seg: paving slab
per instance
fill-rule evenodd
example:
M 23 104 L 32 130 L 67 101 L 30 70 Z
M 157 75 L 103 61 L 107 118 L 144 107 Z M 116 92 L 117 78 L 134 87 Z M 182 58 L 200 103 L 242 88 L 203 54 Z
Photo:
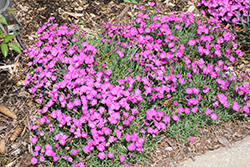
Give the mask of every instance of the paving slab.
M 186 160 L 181 163 L 180 164 L 181 167 L 250 167 L 250 136 L 249 136 L 240 141 L 236 142 L 232 144 L 231 148 L 227 147 L 222 147 L 216 150 L 206 152 L 204 155 L 194 157 L 195 161 L 194 161 L 190 159 Z

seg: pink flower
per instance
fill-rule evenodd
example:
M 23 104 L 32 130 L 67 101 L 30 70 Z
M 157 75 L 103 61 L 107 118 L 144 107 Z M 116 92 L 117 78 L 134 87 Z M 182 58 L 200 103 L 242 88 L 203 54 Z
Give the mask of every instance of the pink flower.
M 69 162 L 73 162 L 73 158 L 69 156 L 68 159 Z
M 67 104 L 67 106 L 69 110 L 73 109 L 74 105 L 74 103 L 70 102 Z
M 171 41 L 168 45 L 169 48 L 171 48 L 175 46 L 176 45 L 172 42 Z
M 188 43 L 190 46 L 194 46 L 196 42 L 195 41 L 195 40 L 190 39 Z
M 45 160 L 44 156 L 41 155 L 39 159 L 41 162 L 44 162 Z
M 56 17 L 51 17 L 47 20 L 53 21 L 55 18 Z
M 105 71 L 105 74 L 109 76 L 112 74 L 112 70 L 110 69 L 109 69 Z
M 172 117 L 174 121 L 178 121 L 179 119 L 180 118 L 176 115 L 173 115 Z
M 37 158 L 33 157 L 31 158 L 31 162 L 33 165 L 37 164 L 38 161 Z
M 166 116 L 165 116 L 163 120 L 164 123 L 169 123 L 170 121 L 170 117 Z
M 182 78 L 180 78 L 179 81 L 180 84 L 185 84 L 186 83 L 184 79 Z
M 152 134 L 153 132 L 153 128 L 149 127 L 148 126 L 148 131 L 147 129 L 148 133 Z
M 99 151 L 98 156 L 101 160 L 105 159 L 106 156 L 104 152 L 100 152 Z
M 37 144 L 35 143 L 39 140 L 38 139 L 35 135 L 32 139 L 31 137 L 31 140 L 30 140 L 32 144 Z
M 55 162 L 59 160 L 59 157 L 57 156 L 53 156 L 53 161 Z
M 189 88 L 187 88 L 186 91 L 187 94 L 192 94 L 193 93 L 193 89 Z
M 135 142 L 136 140 L 137 142 L 138 134 L 139 133 L 134 133 L 136 134 L 132 134 L 131 137 L 131 141 Z
M 132 71 L 132 69 L 127 69 L 129 70 L 127 71 L 131 73 Z
M 199 11 L 204 15 L 205 15 L 205 11 L 203 10 Z
M 178 102 L 174 102 L 174 105 L 177 106 L 180 104 Z
M 187 75 L 188 78 L 191 78 L 192 76 L 189 72 Z
M 236 101 L 234 101 L 233 104 L 233 110 L 238 111 L 239 111 L 240 107 Z
M 120 156 L 120 161 L 123 162 L 124 162 L 125 158 L 125 156 L 123 155 Z
M 192 142 L 194 142 L 196 140 L 192 137 L 190 137 L 189 141 Z
M 151 2 L 150 5 L 150 6 L 154 6 L 155 4 L 155 2 Z
M 181 26 L 177 24 L 176 26 L 175 24 L 175 28 L 178 30 L 181 29 Z
M 210 115 L 212 112 L 212 110 L 208 108 L 208 110 L 207 108 L 205 114 L 208 115 Z
M 108 155 L 109 158 L 113 158 L 114 156 L 115 155 L 111 152 L 109 152 Z
M 184 110 L 186 114 L 190 113 L 190 109 L 189 108 L 185 108 L 185 110 Z
M 53 152 L 51 149 L 47 149 L 45 153 L 47 156 L 51 156 Z
M 134 143 L 130 143 L 128 147 L 129 152 L 130 151 L 134 151 L 135 149 L 136 148 Z
M 127 135 L 126 133 L 125 138 L 128 143 L 131 139 L 131 136 L 128 134 Z
M 211 114 L 210 117 L 212 120 L 216 120 L 217 119 L 217 115 L 214 113 L 215 114 Z
M 37 151 L 37 152 L 42 148 L 38 145 L 35 146 L 35 151 Z
M 117 53 L 121 58 L 124 57 L 123 51 L 117 51 Z
M 77 154 L 77 150 L 76 149 L 72 149 L 71 152 L 72 155 L 76 155 Z
M 81 162 L 77 165 L 80 167 L 85 167 L 85 166 L 84 162 Z
M 196 106 L 194 107 L 190 110 L 194 113 L 196 113 L 198 111 L 198 107 Z

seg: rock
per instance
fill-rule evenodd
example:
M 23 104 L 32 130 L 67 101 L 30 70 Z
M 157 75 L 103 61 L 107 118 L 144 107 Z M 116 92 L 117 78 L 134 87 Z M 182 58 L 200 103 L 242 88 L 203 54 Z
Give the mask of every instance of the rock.
M 34 40 L 34 38 L 30 36 L 27 38 L 30 40 Z
M 172 151 L 174 149 L 171 147 L 166 147 L 165 150 L 168 151 Z
M 218 138 L 218 141 L 222 144 L 230 148 L 232 146 L 230 142 L 229 144 L 229 142 L 225 137 L 222 137 Z
M 188 14 L 190 12 L 191 13 L 195 10 L 195 6 L 193 5 L 189 7 L 187 11 Z
M 25 12 L 28 12 L 29 7 L 20 5 L 21 10 Z
M 90 13 L 91 18 L 92 17 L 97 17 L 92 13 Z
M 250 69 L 248 67 L 246 70 L 245 68 L 245 72 L 249 77 L 250 75 Z

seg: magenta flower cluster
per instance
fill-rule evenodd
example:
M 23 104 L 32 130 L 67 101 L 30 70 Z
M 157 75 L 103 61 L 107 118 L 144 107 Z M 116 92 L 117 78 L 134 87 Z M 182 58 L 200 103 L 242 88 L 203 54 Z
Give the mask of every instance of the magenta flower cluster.
M 242 17 L 247 18 L 249 9 L 250 7 L 250 2 L 246 0 L 201 0 L 197 2 L 200 7 L 202 4 L 207 7 L 208 7 L 208 11 L 213 17 L 222 21 L 223 21 L 230 22 L 228 21 L 236 22 L 236 23 L 240 21 L 240 17 Z
M 203 25 L 192 13 L 159 17 L 153 16 L 153 23 L 147 24 L 150 20 L 149 15 L 139 12 L 136 20 L 132 20 L 129 25 L 110 27 L 110 23 L 103 24 L 107 28 L 104 32 L 105 37 L 100 40 L 101 44 L 116 47 L 112 52 L 114 57 L 121 60 L 129 58 L 129 62 L 137 64 L 140 68 L 128 67 L 124 70 L 128 73 L 120 79 L 115 70 L 119 64 L 109 64 L 98 62 L 98 49 L 84 39 L 85 33 L 76 38 L 77 28 L 73 24 L 70 29 L 64 25 L 52 24 L 53 18 L 38 30 L 39 37 L 34 47 L 26 50 L 28 62 L 33 69 L 27 76 L 25 83 L 33 97 L 38 98 L 38 102 L 44 106 L 38 110 L 42 115 L 39 119 L 40 125 L 31 125 L 30 129 L 34 134 L 31 140 L 35 147 L 35 151 L 31 163 L 43 166 L 47 160 L 59 164 L 69 166 L 87 166 L 96 159 L 95 163 L 99 162 L 100 164 L 113 162 L 125 166 L 137 166 L 137 156 L 148 149 L 147 144 L 152 142 L 148 139 L 154 138 L 171 125 L 178 125 L 184 114 L 202 114 L 211 120 L 217 120 L 217 114 L 223 107 L 248 116 L 250 104 L 249 95 L 250 91 L 248 84 L 242 84 L 242 79 L 232 76 L 233 72 L 228 69 L 237 56 L 242 57 L 243 53 L 238 49 L 236 44 L 232 42 L 236 36 L 224 30 L 220 31 L 216 20 L 211 20 L 208 25 Z M 177 112 L 156 105 L 166 100 L 172 100 Z M 182 37 L 183 29 L 193 31 L 188 39 Z M 127 54 L 132 47 L 140 50 L 133 54 Z M 114 40 L 116 35 L 120 36 L 120 41 Z M 236 94 L 240 97 L 240 100 L 232 96 Z M 190 138 L 190 142 L 194 142 L 194 138 Z M 94 70 L 99 67 L 100 71 Z

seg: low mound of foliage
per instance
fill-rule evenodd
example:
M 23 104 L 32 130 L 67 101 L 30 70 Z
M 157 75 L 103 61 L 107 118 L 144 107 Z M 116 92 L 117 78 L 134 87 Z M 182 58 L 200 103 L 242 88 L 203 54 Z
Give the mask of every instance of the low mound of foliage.
M 244 83 L 246 77 L 243 73 L 240 77 L 235 76 L 230 66 L 237 57 L 242 57 L 244 53 L 239 50 L 234 42 L 235 36 L 221 28 L 215 19 L 205 24 L 200 21 L 192 13 L 167 16 L 150 15 L 139 12 L 135 19 L 128 25 L 110 27 L 111 23 L 104 24 L 106 29 L 99 38 L 89 38 L 87 33 L 79 34 L 75 25 L 68 27 L 64 25 L 53 24 L 53 17 L 42 27 L 38 29 L 39 38 L 34 47 L 26 50 L 32 71 L 28 74 L 25 83 L 31 93 L 43 107 L 39 111 L 39 124 L 33 124 L 30 128 L 32 135 L 31 141 L 35 149 L 31 162 L 44 167 L 53 161 L 54 166 L 70 166 L 74 167 L 93 166 L 137 166 L 154 148 L 162 133 L 186 141 L 199 132 L 197 128 L 223 120 L 247 119 L 250 105 L 248 84 Z

